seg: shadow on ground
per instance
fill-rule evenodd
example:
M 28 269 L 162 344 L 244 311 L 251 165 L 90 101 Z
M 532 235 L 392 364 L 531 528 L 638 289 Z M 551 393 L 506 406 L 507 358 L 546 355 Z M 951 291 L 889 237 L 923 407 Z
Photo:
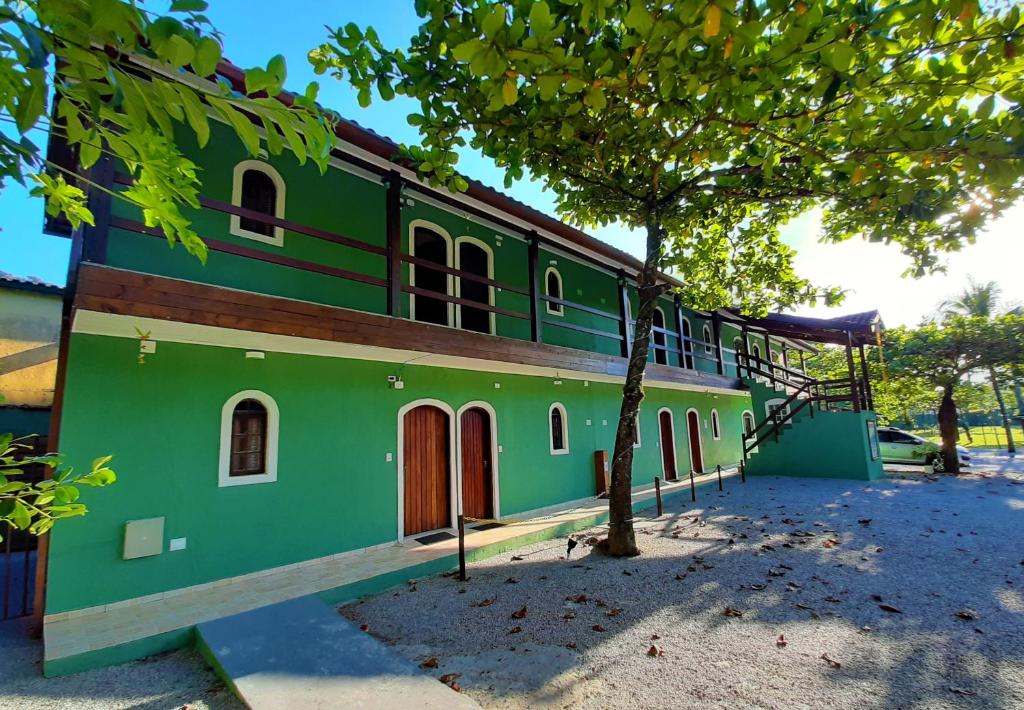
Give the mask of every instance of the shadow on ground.
M 957 479 L 910 474 L 873 483 L 771 478 L 727 482 L 727 492 L 701 493 L 698 503 L 672 506 L 661 519 L 639 523 L 640 559 L 617 560 L 600 557 L 583 543 L 566 561 L 564 538 L 472 565 L 468 582 L 439 576 L 345 607 L 340 611 L 418 662 L 438 659 L 434 675 L 461 674 L 455 681 L 486 707 L 738 706 L 885 707 L 1021 707 L 1024 703 L 1024 478 L 1017 463 L 1007 460 Z M 724 616 L 727 606 L 743 616 Z

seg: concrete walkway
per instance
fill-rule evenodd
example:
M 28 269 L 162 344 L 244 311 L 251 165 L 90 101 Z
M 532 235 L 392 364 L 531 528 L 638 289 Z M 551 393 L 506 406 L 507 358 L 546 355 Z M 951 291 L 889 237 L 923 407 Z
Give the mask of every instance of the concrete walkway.
M 428 709 L 479 709 L 476 702 L 419 670 L 417 666 L 343 618 L 332 608 L 315 597 L 303 597 L 225 618 L 200 624 L 197 629 L 197 640 L 200 650 L 246 705 L 253 710 L 289 710 L 293 708 Z
M 449 570 L 457 564 L 457 538 L 426 545 L 409 540 L 353 551 L 101 606 L 49 615 L 44 618 L 45 651 L 44 672 L 48 675 L 59 675 L 122 662 L 191 643 L 191 629 L 198 624 L 315 593 L 328 603 L 342 602 L 404 583 L 409 579 Z M 546 509 L 530 519 L 515 521 L 485 530 L 468 530 L 466 537 L 467 560 L 481 559 L 544 539 L 548 539 L 603 523 L 607 517 L 607 501 L 595 498 L 565 504 L 561 509 Z M 654 487 L 634 490 L 633 497 L 635 511 L 653 506 Z M 662 484 L 663 496 L 689 495 L 689 480 Z M 714 484 L 717 476 L 713 473 L 696 477 L 697 486 Z M 723 472 L 723 479 L 738 478 L 738 471 Z

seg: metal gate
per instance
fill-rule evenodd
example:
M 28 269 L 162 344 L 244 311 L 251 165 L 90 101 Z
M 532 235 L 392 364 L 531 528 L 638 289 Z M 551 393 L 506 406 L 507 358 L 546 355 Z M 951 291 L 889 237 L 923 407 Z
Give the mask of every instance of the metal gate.
M 31 614 L 33 610 L 38 538 L 26 531 L 17 530 L 7 523 L 1 523 L 3 540 L 0 544 L 0 620 L 6 620 Z M 16 480 L 30 482 L 42 480 L 45 474 L 45 466 L 34 464 L 23 467 L 24 474 L 18 476 Z M 38 436 L 24 443 L 32 444 L 32 455 L 41 455 L 46 452 L 46 437 Z

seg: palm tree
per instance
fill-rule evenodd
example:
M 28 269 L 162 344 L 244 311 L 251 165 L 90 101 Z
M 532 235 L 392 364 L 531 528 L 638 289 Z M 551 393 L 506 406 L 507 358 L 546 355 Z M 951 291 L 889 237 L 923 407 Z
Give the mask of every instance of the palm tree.
M 939 308 L 947 314 L 955 314 L 967 316 L 979 316 L 988 319 L 1001 314 L 1001 289 L 995 281 L 980 283 L 971 278 L 967 286 L 953 299 L 943 302 Z M 1007 451 L 1014 454 L 1015 448 L 1011 425 L 994 366 L 989 369 L 990 382 L 995 394 L 1007 439 Z M 1018 306 L 1007 309 L 1005 313 L 1019 315 L 1024 315 L 1024 309 Z

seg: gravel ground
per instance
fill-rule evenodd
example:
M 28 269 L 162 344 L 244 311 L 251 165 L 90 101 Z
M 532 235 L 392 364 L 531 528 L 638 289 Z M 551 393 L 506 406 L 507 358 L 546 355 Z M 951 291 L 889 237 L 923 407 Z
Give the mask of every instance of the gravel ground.
M 243 706 L 219 680 L 195 650 L 182 650 L 114 667 L 100 669 L 69 676 L 49 679 L 41 676 L 41 644 L 27 637 L 24 619 L 0 623 L 0 708 L 20 710 L 42 708 L 107 710 L 117 708 L 131 708 L 137 710 L 159 710 L 175 708 L 240 710 Z
M 621 561 L 598 556 L 584 541 L 600 529 L 574 536 L 582 541 L 567 561 L 565 539 L 542 543 L 471 566 L 466 584 L 441 575 L 339 609 L 417 663 L 437 659 L 434 675 L 460 674 L 454 682 L 486 707 L 663 708 L 671 707 L 862 708 L 1024 707 L 1024 467 L 1007 458 L 982 456 L 972 472 L 959 478 L 927 476 L 915 469 L 875 483 L 803 479 L 729 480 L 726 493 L 702 489 L 697 504 L 677 503 L 663 517 L 638 525 L 642 557 Z

